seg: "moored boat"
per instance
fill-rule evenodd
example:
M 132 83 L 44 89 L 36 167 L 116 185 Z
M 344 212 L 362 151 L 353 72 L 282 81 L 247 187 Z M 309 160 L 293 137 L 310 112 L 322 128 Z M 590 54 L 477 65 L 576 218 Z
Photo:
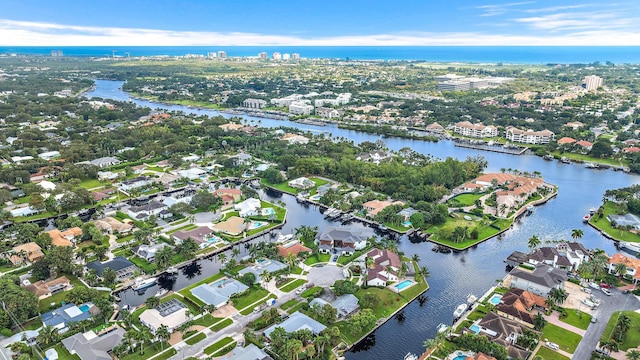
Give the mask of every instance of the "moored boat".
M 137 291 L 145 289 L 152 286 L 157 283 L 157 278 L 153 277 L 144 279 L 140 278 L 136 279 L 132 288 L 135 291 Z
M 585 223 L 589 221 L 591 217 L 591 215 L 589 214 L 585 214 L 583 218 L 583 222 L 585 222 Z
M 442 333 L 446 332 L 449 328 L 449 326 L 443 323 L 440 323 L 437 327 L 436 329 L 438 333 Z
M 458 305 L 453 314 L 454 319 L 456 319 L 462 316 L 467 309 L 468 307 L 466 303 L 464 303 L 459 305 Z
M 476 302 L 477 301 L 477 297 L 473 294 L 469 294 L 467 298 L 467 303 L 470 305 Z
M 162 288 L 156 292 L 155 297 L 161 297 L 165 295 L 165 294 L 169 292 L 168 291 L 167 289 Z
M 563 157 L 560 159 L 562 163 L 566 163 L 566 164 L 570 163 L 570 160 L 568 158 L 564 157 Z
M 624 250 L 635 255 L 640 254 L 640 244 L 636 243 L 626 242 L 619 242 L 619 247 Z

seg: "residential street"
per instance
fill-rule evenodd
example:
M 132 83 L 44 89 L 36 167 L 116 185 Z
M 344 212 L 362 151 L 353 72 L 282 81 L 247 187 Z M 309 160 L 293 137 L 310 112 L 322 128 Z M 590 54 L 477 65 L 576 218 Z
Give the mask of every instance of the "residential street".
M 611 288 L 612 296 L 608 296 L 600 291 L 593 292 L 598 299 L 602 300 L 601 306 L 593 313 L 597 319 L 597 323 L 591 323 L 578 347 L 573 355 L 573 359 L 589 359 L 592 351 L 595 350 L 598 343 L 613 312 L 621 310 L 638 310 L 640 307 L 640 302 L 636 296 L 629 294 L 623 294 L 619 289 Z

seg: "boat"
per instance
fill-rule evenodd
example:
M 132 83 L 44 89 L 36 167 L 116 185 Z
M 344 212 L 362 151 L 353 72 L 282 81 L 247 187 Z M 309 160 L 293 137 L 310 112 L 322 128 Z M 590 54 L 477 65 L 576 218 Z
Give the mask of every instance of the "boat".
M 443 323 L 440 323 L 437 327 L 436 329 L 438 333 L 442 333 L 446 332 L 449 328 L 449 326 Z
M 569 158 L 563 157 L 559 160 L 563 163 L 567 163 L 566 164 L 570 163 L 570 160 L 568 159 Z
M 145 289 L 152 286 L 157 283 L 157 278 L 153 277 L 144 279 L 140 278 L 136 279 L 132 288 L 135 291 L 137 291 Z
M 534 206 L 532 205 L 527 205 L 526 208 L 527 213 L 529 216 L 532 212 L 533 214 Z
M 291 234 L 284 235 L 280 233 L 277 237 L 276 243 L 284 243 L 292 239 L 294 236 L 295 235 Z
M 554 159 L 554 157 L 552 155 L 548 154 L 542 157 L 544 158 L 542 159 L 550 161 Z
M 385 224 L 381 224 L 379 227 L 380 230 L 386 230 L 387 228 L 387 226 Z
M 470 305 L 476 302 L 477 301 L 477 297 L 473 294 L 469 294 L 467 298 L 467 303 Z
M 595 208 L 590 208 L 589 213 L 589 214 L 593 216 L 597 211 L 597 209 Z
M 156 292 L 155 297 L 161 297 L 167 293 L 168 293 L 168 290 L 166 289 L 162 288 Z
M 417 360 L 419 359 L 415 354 L 408 352 L 410 353 L 408 353 L 404 356 L 404 360 Z
M 619 242 L 619 247 L 624 250 L 635 255 L 640 254 L 640 244 L 636 243 L 626 242 Z
M 585 223 L 589 221 L 591 217 L 591 215 L 589 214 L 585 214 L 583 218 L 583 222 L 585 222 Z
M 587 168 L 591 168 L 595 169 L 599 168 L 599 165 L 595 163 L 591 163 L 589 162 L 585 164 L 586 169 Z
M 296 200 L 301 203 L 304 203 L 306 200 L 304 196 L 305 195 L 299 194 L 296 196 Z
M 465 303 L 458 305 L 458 306 L 454 312 L 453 315 L 454 319 L 460 318 L 464 313 L 467 309 L 468 307 L 466 303 Z

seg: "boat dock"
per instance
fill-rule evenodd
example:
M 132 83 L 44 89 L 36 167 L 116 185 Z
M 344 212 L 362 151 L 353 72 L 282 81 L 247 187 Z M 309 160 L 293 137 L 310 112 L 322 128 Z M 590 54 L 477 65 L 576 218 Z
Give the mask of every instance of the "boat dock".
M 479 150 L 483 150 L 514 155 L 521 155 L 529 149 L 526 147 L 511 145 L 507 147 L 502 144 L 493 144 L 482 141 L 474 141 L 462 140 L 456 139 L 458 140 L 454 140 L 454 146 Z

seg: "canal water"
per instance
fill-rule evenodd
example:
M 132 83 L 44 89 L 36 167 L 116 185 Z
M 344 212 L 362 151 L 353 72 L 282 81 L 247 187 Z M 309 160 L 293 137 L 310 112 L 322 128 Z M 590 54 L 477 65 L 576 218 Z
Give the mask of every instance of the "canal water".
M 335 138 L 345 138 L 357 144 L 364 141 L 383 141 L 389 149 L 398 150 L 405 147 L 441 159 L 451 157 L 460 159 L 480 155 L 488 161 L 488 172 L 498 172 L 504 168 L 531 172 L 539 171 L 546 181 L 559 186 L 559 195 L 543 206 L 537 207 L 532 215 L 521 218 L 511 230 L 464 252 L 443 254 L 433 252 L 431 243 L 410 243 L 406 237 L 400 238 L 399 249 L 408 256 L 419 255 L 421 266 L 427 266 L 431 273 L 426 302 L 414 301 L 405 308 L 402 316 L 390 320 L 346 354 L 347 360 L 374 359 L 402 359 L 407 352 L 420 353 L 424 350 L 423 341 L 434 336 L 438 323 L 451 323 L 455 307 L 464 301 L 469 294 L 481 295 L 506 274 L 504 260 L 513 250 L 528 251 L 527 240 L 533 235 L 538 235 L 542 241 L 570 240 L 572 229 L 583 229 L 584 237 L 580 240 L 586 247 L 603 249 L 610 254 L 616 252 L 612 242 L 581 221 L 591 207 L 599 207 L 605 190 L 640 183 L 640 176 L 609 170 L 586 169 L 583 165 L 547 161 L 532 155 L 517 156 L 456 147 L 449 141 L 430 142 L 397 138 L 384 138 L 378 135 L 340 129 L 336 125 L 316 126 L 286 121 L 259 118 L 241 115 L 248 121 L 264 127 L 288 126 L 315 133 L 326 133 Z M 170 105 L 132 98 L 121 90 L 122 81 L 97 80 L 95 89 L 86 96 L 125 101 L 130 99 L 140 106 L 202 115 L 231 117 L 240 116 L 221 113 L 214 110 L 198 109 L 177 105 Z M 261 191 L 263 199 L 284 201 L 289 211 L 287 221 L 281 232 L 289 233 L 301 225 L 325 227 L 331 225 L 319 212 L 318 207 L 301 205 L 290 195 L 279 196 Z M 161 279 L 161 285 L 179 289 L 213 274 L 219 270 L 220 264 L 213 260 L 204 260 L 184 269 L 174 280 Z M 138 305 L 158 290 L 154 286 L 141 296 L 130 290 L 120 295 L 124 304 Z M 238 245 L 242 252 L 239 258 L 246 255 L 245 245 Z

